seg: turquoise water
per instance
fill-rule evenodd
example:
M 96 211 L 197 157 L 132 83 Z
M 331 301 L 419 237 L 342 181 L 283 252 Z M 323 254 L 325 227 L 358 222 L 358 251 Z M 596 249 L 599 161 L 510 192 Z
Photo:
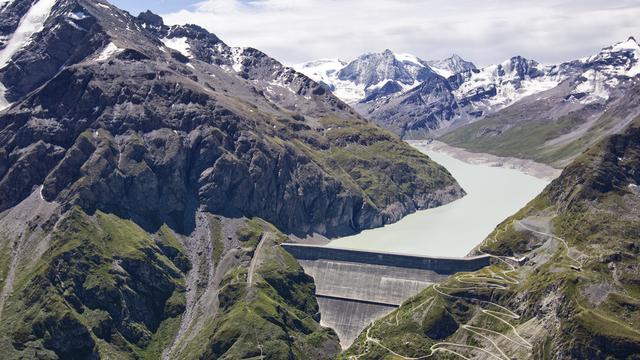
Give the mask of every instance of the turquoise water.
M 441 207 L 420 211 L 407 216 L 398 222 L 381 228 L 364 231 L 357 235 L 333 240 L 326 246 L 343 247 L 364 250 L 384 251 L 434 256 L 458 257 L 464 256 L 489 235 L 497 225 L 523 207 L 544 189 L 548 182 L 512 169 L 465 163 L 448 155 L 418 147 L 422 151 L 441 165 L 446 167 L 468 194 L 463 198 Z

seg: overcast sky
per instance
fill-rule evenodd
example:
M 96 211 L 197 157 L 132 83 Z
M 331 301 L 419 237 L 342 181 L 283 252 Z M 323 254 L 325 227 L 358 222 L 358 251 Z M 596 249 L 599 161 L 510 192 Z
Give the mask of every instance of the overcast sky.
M 202 0 L 141 0 L 131 4 L 132 0 L 117 0 L 113 3 L 136 14 L 145 7 L 161 14 L 169 24 L 196 23 L 213 32 L 230 45 L 255 47 L 288 64 L 320 58 L 339 58 L 349 60 L 364 52 L 377 52 L 388 48 L 397 52 L 408 52 L 426 60 L 442 58 L 455 53 L 482 66 L 501 61 L 515 55 L 521 55 L 546 63 L 554 63 L 588 56 L 605 46 L 624 40 L 633 35 L 640 39 L 640 0 L 537 0 L 533 1 L 505 0 Z

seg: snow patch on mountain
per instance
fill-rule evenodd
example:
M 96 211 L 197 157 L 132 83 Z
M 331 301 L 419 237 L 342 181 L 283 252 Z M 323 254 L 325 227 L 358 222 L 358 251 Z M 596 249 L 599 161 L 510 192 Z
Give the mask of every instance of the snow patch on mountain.
M 348 63 L 337 58 L 332 59 L 321 59 L 304 63 L 291 65 L 295 70 L 306 75 L 317 82 L 322 82 L 329 85 L 335 80 L 337 72 L 344 68 Z
M 358 102 L 362 100 L 366 95 L 365 86 L 361 84 L 359 85 L 349 81 L 336 80 L 332 85 L 334 86 L 334 90 L 332 91 L 337 97 L 341 99 L 345 102 L 349 104 L 353 104 Z
M 606 75 L 601 72 L 591 69 L 582 74 L 581 76 L 584 80 L 579 83 L 570 95 L 585 96 L 579 100 L 581 103 L 586 104 L 601 101 L 605 101 L 609 99 L 609 93 L 605 85 L 605 81 L 607 80 Z
M 424 65 L 422 61 L 415 56 L 411 54 L 406 53 L 402 53 L 400 54 L 394 54 L 396 59 L 401 62 L 406 62 L 417 65 L 417 66 L 424 67 Z
M 457 54 L 454 54 L 450 57 L 445 59 L 428 61 L 427 63 L 430 68 L 443 77 L 448 78 L 456 74 L 469 70 L 476 69 L 476 66 L 471 62 L 465 60 Z
M 96 59 L 99 62 L 108 60 L 108 59 L 122 51 L 123 49 L 120 48 L 113 43 L 109 43 L 100 53 Z
M 88 15 L 81 11 L 77 11 L 79 12 L 71 12 L 67 14 L 68 17 L 73 20 L 80 21 L 85 19 L 89 17 Z
M 31 41 L 33 35 L 37 34 L 44 28 L 44 24 L 57 0 L 40 0 L 33 5 L 20 21 L 16 30 L 10 37 L 4 49 L 0 50 L 0 69 L 5 67 L 17 52 L 18 52 Z M 3 84 L 0 88 L 0 110 L 5 108 L 10 105 L 5 97 L 6 89 Z
M 353 104 L 358 102 L 366 96 L 365 87 L 363 84 L 356 84 L 355 82 L 347 80 L 341 80 L 338 76 L 339 71 L 346 67 L 348 63 L 339 59 L 320 59 L 301 64 L 294 64 L 292 67 L 297 71 L 304 74 L 316 82 L 321 82 L 328 86 L 333 93 L 339 98 L 347 103 Z
M 441 76 L 447 78 L 448 78 L 454 75 L 455 73 L 445 68 L 435 67 L 431 67 L 431 69 Z
M 189 46 L 187 37 L 175 37 L 173 38 L 165 38 L 161 39 L 165 46 L 179 52 L 183 55 L 189 58 L 192 57 L 190 44 Z
M 234 47 L 232 48 L 231 49 L 231 59 L 232 63 L 231 68 L 236 72 L 240 72 L 244 69 L 243 62 L 245 58 L 243 55 L 245 48 L 239 47 Z

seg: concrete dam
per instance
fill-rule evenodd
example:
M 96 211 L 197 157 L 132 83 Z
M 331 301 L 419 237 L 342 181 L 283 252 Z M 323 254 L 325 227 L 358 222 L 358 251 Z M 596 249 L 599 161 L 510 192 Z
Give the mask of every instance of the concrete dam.
M 484 256 L 461 258 L 443 258 L 365 251 L 309 245 L 293 244 L 282 244 L 283 248 L 296 258 L 306 273 L 314 278 L 316 286 L 316 295 L 321 315 L 321 325 L 334 329 L 339 337 L 343 348 L 350 346 L 360 333 L 373 321 L 393 311 L 405 301 L 430 285 L 443 280 L 457 272 L 475 271 L 490 264 L 490 256 Z

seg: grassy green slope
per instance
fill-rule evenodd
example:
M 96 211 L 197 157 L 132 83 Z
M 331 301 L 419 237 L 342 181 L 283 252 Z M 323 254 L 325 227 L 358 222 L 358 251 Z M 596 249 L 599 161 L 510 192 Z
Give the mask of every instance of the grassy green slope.
M 319 308 L 314 296 L 315 288 L 312 278 L 305 274 L 296 260 L 278 245 L 289 239 L 264 221 L 254 219 L 238 230 L 239 239 L 243 242 L 242 254 L 236 255 L 242 257 L 246 255 L 259 257 L 252 284 L 248 283 L 248 273 L 252 267 L 240 264 L 229 269 L 222 280 L 219 293 L 220 307 L 217 315 L 207 320 L 204 325 L 193 338 L 181 346 L 175 357 L 181 359 L 244 359 L 265 357 L 271 359 L 331 359 L 340 351 L 337 335 L 330 329 L 322 328 L 319 324 Z M 261 241 L 260 251 L 257 247 Z
M 49 358 L 85 358 L 99 354 L 115 356 L 119 358 L 157 358 L 175 330 L 176 319 L 184 309 L 183 272 L 179 244 L 170 243 L 163 235 L 153 237 L 131 222 L 100 212 L 91 217 L 76 208 L 67 213 L 51 236 L 50 248 L 33 268 L 20 274 L 14 285 L 14 291 L 5 306 L 0 339 L 1 352 L 8 358 L 23 356 Z
M 185 276 L 190 267 L 184 247 L 170 229 L 164 226 L 155 234 L 150 234 L 132 222 L 99 211 L 90 216 L 78 208 L 74 208 L 63 216 L 51 234 L 50 247 L 36 265 L 21 272 L 15 282 L 12 294 L 5 306 L 0 327 L 0 352 L 3 358 L 82 359 L 94 358 L 131 359 L 159 359 L 163 351 L 172 344 L 177 334 L 185 307 Z M 264 244 L 254 286 L 247 285 L 247 266 L 240 262 L 225 274 L 219 296 L 222 310 L 197 336 L 186 343 L 183 351 L 172 356 L 177 359 L 220 358 L 248 358 L 264 354 L 274 359 L 286 358 L 315 359 L 337 353 L 339 346 L 336 334 L 319 326 L 318 307 L 313 296 L 314 290 L 313 280 L 304 274 L 295 260 L 276 244 L 287 239 L 269 225 L 259 220 L 251 220 L 238 231 L 243 253 L 250 258 L 254 255 L 259 240 L 268 233 L 270 243 Z M 221 239 L 212 239 L 214 246 L 221 246 Z
M 588 139 L 578 140 L 574 143 L 551 149 L 544 148 L 547 142 L 569 133 L 579 127 L 583 120 L 580 113 L 573 113 L 562 117 L 556 120 L 530 119 L 523 122 L 516 109 L 507 108 L 501 112 L 474 123 L 462 127 L 442 136 L 440 140 L 452 146 L 464 148 L 473 152 L 490 153 L 498 156 L 522 158 L 553 165 L 558 161 L 577 156 L 589 144 Z
M 640 244 L 640 194 L 634 185 L 640 182 L 640 123 L 636 122 L 624 135 L 613 135 L 581 156 L 537 198 L 517 214 L 500 225 L 477 250 L 496 256 L 494 265 L 477 272 L 457 275 L 445 282 L 429 288 L 408 301 L 395 312 L 374 323 L 342 357 L 346 358 L 373 359 L 417 358 L 432 355 L 436 358 L 480 357 L 513 358 L 571 358 L 582 359 L 635 358 L 640 351 Z M 524 264 L 518 265 L 513 258 L 528 257 Z

